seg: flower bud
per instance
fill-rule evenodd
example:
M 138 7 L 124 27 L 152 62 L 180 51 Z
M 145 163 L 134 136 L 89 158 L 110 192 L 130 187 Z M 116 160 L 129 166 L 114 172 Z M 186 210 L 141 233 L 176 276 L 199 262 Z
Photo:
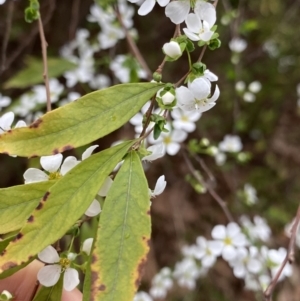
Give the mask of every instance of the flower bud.
M 175 97 L 171 92 L 166 92 L 162 97 L 162 101 L 164 105 L 168 105 L 172 103 L 174 101 Z
M 180 45 L 176 42 L 174 41 L 170 41 L 172 42 L 166 43 L 163 46 L 163 50 L 166 55 L 173 59 L 176 59 L 181 56 L 182 52 L 181 51 Z
M 0 295 L 0 301 L 12 300 L 13 296 L 12 295 L 9 291 L 5 290 L 4 289 Z

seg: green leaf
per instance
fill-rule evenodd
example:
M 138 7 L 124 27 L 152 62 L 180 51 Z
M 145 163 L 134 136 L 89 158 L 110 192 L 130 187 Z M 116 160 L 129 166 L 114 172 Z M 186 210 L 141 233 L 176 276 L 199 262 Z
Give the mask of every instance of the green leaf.
M 125 142 L 114 147 L 103 151 L 91 156 L 76 166 L 49 188 L 31 216 L 29 217 L 28 221 L 14 240 L 8 246 L 5 251 L 0 257 L 0 273 L 12 267 L 23 263 L 46 247 L 62 237 L 84 213 L 89 206 L 108 175 L 127 152 L 130 147 L 134 144 L 134 140 L 130 142 Z
M 43 82 L 43 60 L 32 57 L 27 57 L 25 60 L 25 64 L 27 67 L 22 70 L 4 84 L 4 89 L 15 88 L 24 88 L 32 86 Z M 50 78 L 55 78 L 61 76 L 65 72 L 76 68 L 75 64 L 65 59 L 56 57 L 47 57 L 48 67 L 48 73 Z
M 27 219 L 38 204 L 40 200 L 44 195 L 47 190 L 53 185 L 54 185 L 55 181 L 47 181 L 43 182 L 29 184 L 15 186 L 8 188 L 0 189 L 0 234 L 11 232 L 21 228 L 25 224 Z
M 101 215 L 98 232 L 93 253 L 92 270 L 92 274 L 91 301 L 124 301 L 133 300 L 134 295 L 139 285 L 149 248 L 149 243 L 151 227 L 150 214 L 150 204 L 148 192 L 148 186 L 138 154 L 133 151 L 128 154 L 109 191 Z
M 140 108 L 164 85 L 155 83 L 139 83 L 137 84 L 126 84 L 118 85 L 88 94 L 74 102 L 45 114 L 30 126 L 23 128 L 18 128 L 0 135 L 0 152 L 10 154 L 21 156 L 40 156 L 54 154 L 89 143 L 112 132 L 117 129 L 125 123 L 140 110 Z
M 34 298 L 33 301 L 57 301 L 61 300 L 62 293 L 63 289 L 63 275 L 62 273 L 59 280 L 54 286 L 50 287 L 46 287 L 42 286 L 37 293 Z

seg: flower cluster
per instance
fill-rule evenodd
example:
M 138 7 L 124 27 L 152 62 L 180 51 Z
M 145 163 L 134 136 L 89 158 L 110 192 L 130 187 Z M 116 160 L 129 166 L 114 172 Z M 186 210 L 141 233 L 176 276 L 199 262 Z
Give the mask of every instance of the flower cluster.
M 246 86 L 245 82 L 241 81 L 238 81 L 235 86 L 235 88 L 238 94 L 242 96 L 245 102 L 254 102 L 256 98 L 256 94 L 261 91 L 262 86 L 260 82 L 259 81 L 255 81 L 251 82 L 248 86 L 248 88 L 246 91 Z
M 208 240 L 200 235 L 196 240 L 196 244 L 182 247 L 183 259 L 175 264 L 174 272 L 169 268 L 163 268 L 153 279 L 149 294 L 145 292 L 138 292 L 133 301 L 151 301 L 157 298 L 165 298 L 168 292 L 173 286 L 175 282 L 182 287 L 192 290 L 196 287 L 196 283 L 199 278 L 206 275 L 209 268 L 213 267 L 219 257 L 222 257 L 232 269 L 234 276 L 244 280 L 246 289 L 260 291 L 266 288 L 271 283 L 271 277 L 275 276 L 286 254 L 285 248 L 274 249 L 270 249 L 265 246 L 258 247 L 262 242 L 266 242 L 270 237 L 271 233 L 269 228 L 264 219 L 258 216 L 254 217 L 254 223 L 245 215 L 241 220 L 242 227 L 232 221 L 227 226 L 221 225 L 217 225 L 213 228 L 211 233 L 212 239 Z M 290 276 L 292 272 L 292 267 L 288 263 L 283 270 L 280 280 Z

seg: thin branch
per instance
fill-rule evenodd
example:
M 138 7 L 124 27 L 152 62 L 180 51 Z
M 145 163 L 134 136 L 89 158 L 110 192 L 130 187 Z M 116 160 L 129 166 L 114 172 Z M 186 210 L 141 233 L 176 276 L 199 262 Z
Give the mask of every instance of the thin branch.
M 125 25 L 124 24 L 120 13 L 117 4 L 115 10 L 116 11 L 116 15 L 119 22 L 125 33 L 126 39 L 129 46 L 133 54 L 139 63 L 146 72 L 147 74 L 147 78 L 149 81 L 152 80 L 152 73 L 146 62 L 143 57 L 136 44 Z
M 0 75 L 6 68 L 6 53 L 9 40 L 9 36 L 10 36 L 12 20 L 14 7 L 14 1 L 9 1 L 8 5 L 8 9 L 7 13 L 5 30 L 1 52 L 1 66 Z
M 273 279 L 267 288 L 264 293 L 265 299 L 267 301 L 272 301 L 272 296 L 279 279 L 280 276 L 284 268 L 288 262 L 291 263 L 294 261 L 294 253 L 297 234 L 299 224 L 300 220 L 300 204 L 297 211 L 297 214 L 291 230 L 291 236 L 286 256 L 281 265 L 278 271 Z
M 220 206 L 228 220 L 233 223 L 234 219 L 227 207 L 227 205 L 225 201 L 221 198 L 211 186 L 210 184 L 203 181 L 197 172 L 192 164 L 192 163 L 187 154 L 186 151 L 183 151 L 183 156 L 186 163 L 190 171 L 198 182 L 206 188 L 209 193 L 218 204 Z
M 47 110 L 48 112 L 51 111 L 51 101 L 49 83 L 48 71 L 47 52 L 47 46 L 48 46 L 47 42 L 45 38 L 42 20 L 41 19 L 41 15 L 38 19 L 38 24 L 41 42 L 42 51 L 43 63 L 44 68 L 43 75 L 44 80 L 45 84 L 46 91 L 47 105 Z
M 10 66 L 22 52 L 31 43 L 38 33 L 39 31 L 38 27 L 33 27 L 29 34 L 26 34 L 26 38 L 23 39 L 22 42 L 19 42 L 19 47 L 12 53 L 10 57 L 8 57 L 6 64 L 6 68 L 7 70 Z M 43 25 L 45 26 L 50 20 L 54 12 L 55 8 L 56 1 L 54 0 L 50 0 L 49 3 L 49 9 L 47 10 L 47 14 L 43 21 Z
M 76 29 L 78 25 L 78 18 L 80 7 L 80 0 L 74 0 L 72 4 L 72 11 L 71 20 L 69 28 L 69 38 L 70 40 L 74 39 L 75 33 L 76 33 Z

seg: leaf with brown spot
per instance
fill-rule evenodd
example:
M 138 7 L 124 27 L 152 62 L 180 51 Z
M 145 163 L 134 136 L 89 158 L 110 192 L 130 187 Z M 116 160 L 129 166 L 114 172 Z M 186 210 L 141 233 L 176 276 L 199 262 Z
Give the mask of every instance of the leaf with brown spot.
M 11 133 L 4 133 L 0 135 L 0 153 L 6 152 L 14 155 L 28 157 L 35 155 L 41 156 L 59 153 L 64 151 L 66 146 L 71 146 L 75 148 L 89 143 L 114 131 L 119 128 L 137 113 L 141 108 L 164 85 L 163 83 L 145 83 L 123 84 L 96 91 L 85 95 L 77 100 L 59 108 L 51 111 L 40 117 L 38 120 L 28 127 L 13 129 Z
M 115 167 L 123 158 L 135 141 L 128 141 L 93 155 L 86 159 L 77 165 L 48 189 L 46 195 L 47 201 L 43 202 L 43 207 L 39 210 L 34 210 L 32 214 L 33 216 L 33 222 L 27 222 L 21 230 L 22 238 L 10 243 L 6 249 L 7 252 L 0 258 L 0 272 L 4 272 L 6 262 L 14 261 L 19 264 L 30 256 L 35 255 L 49 245 L 61 238 L 76 222 L 84 213 L 90 205 L 98 191 L 107 177 Z
M 125 301 L 132 300 L 137 289 L 137 285 L 140 281 L 149 248 L 148 241 L 150 237 L 151 225 L 150 216 L 146 213 L 149 209 L 150 205 L 147 182 L 141 162 L 137 153 L 132 150 L 126 157 L 124 162 L 115 179 L 113 184 L 108 193 L 99 223 L 99 228 L 94 246 L 94 250 L 97 260 L 91 264 L 92 273 L 95 273 L 96 277 L 93 281 L 91 289 L 91 301 Z
M 57 181 L 44 181 L 46 182 L 35 183 L 23 185 L 14 186 L 9 188 L 0 189 L 0 234 L 8 233 L 21 228 L 26 222 L 28 218 L 38 205 L 40 200 L 45 196 L 45 192 Z

